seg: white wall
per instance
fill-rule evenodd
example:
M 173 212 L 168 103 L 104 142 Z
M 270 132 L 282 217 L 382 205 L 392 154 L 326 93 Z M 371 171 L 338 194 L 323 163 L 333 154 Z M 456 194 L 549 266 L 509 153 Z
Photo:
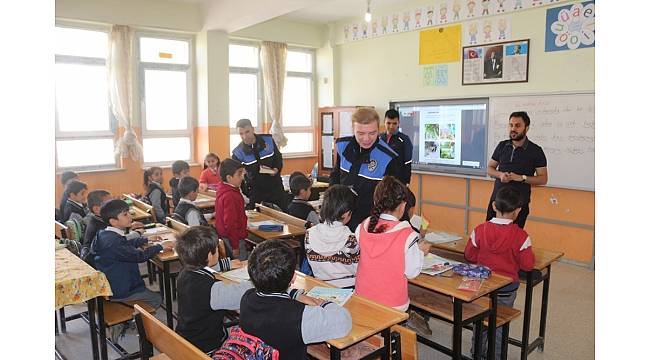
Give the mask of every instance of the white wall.
M 339 45 L 334 52 L 335 85 L 334 96 L 338 105 L 373 105 L 381 112 L 387 109 L 388 101 L 471 97 L 504 94 L 562 92 L 573 91 L 595 91 L 595 48 L 579 49 L 574 51 L 544 52 L 545 19 L 546 7 L 511 14 L 512 22 L 512 39 L 530 39 L 529 82 L 523 83 L 462 86 L 462 62 L 449 63 L 448 87 L 422 87 L 422 66 L 418 65 L 419 43 L 419 32 L 415 31 Z
M 55 15 L 58 18 L 92 21 L 113 24 L 126 25 L 196 32 L 200 31 L 202 27 L 202 19 L 199 5 L 195 3 L 170 2 L 163 0 L 56 0 Z
M 320 48 L 325 44 L 328 32 L 327 26 L 323 25 L 303 23 L 278 19 L 274 19 L 231 33 L 231 37 L 236 37 L 264 41 L 284 42 L 290 45 L 295 45 L 316 48 Z

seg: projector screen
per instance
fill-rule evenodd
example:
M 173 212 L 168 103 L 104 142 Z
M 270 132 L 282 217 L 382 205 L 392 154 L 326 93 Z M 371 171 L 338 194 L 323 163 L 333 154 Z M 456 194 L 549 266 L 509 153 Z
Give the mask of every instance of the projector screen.
M 400 113 L 400 129 L 404 134 L 408 135 L 413 143 L 413 155 L 412 170 L 483 176 L 487 176 L 486 168 L 488 156 L 487 148 L 488 98 L 472 99 L 411 101 L 390 102 L 389 106 Z

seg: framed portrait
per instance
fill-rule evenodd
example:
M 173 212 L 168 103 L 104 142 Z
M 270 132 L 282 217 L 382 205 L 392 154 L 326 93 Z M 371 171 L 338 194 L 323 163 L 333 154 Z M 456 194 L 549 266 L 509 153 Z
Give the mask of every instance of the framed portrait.
M 463 47 L 463 70 L 462 85 L 470 85 L 500 83 L 528 82 L 529 51 L 530 51 L 529 39 L 524 39 L 498 43 L 485 44 L 478 46 L 473 46 Z

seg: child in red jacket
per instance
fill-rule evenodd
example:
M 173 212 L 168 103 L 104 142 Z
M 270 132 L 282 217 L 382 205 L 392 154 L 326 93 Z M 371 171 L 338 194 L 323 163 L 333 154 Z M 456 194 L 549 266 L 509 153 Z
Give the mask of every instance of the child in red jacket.
M 531 271 L 534 265 L 534 255 L 532 251 L 530 238 L 524 230 L 518 227 L 514 221 L 521 210 L 522 202 L 519 191 L 511 187 L 503 187 L 497 192 L 495 200 L 491 204 L 496 213 L 496 217 L 476 227 L 472 233 L 465 249 L 465 259 L 470 262 L 489 267 L 495 273 L 511 278 L 513 282 L 509 285 L 499 290 L 497 296 L 498 303 L 509 307 L 513 306 L 519 285 L 518 270 Z M 502 329 L 498 328 L 496 336 L 496 358 L 500 359 Z M 483 357 L 487 356 L 487 334 L 483 333 Z
M 240 190 L 241 184 L 244 178 L 245 172 L 244 166 L 240 162 L 230 159 L 225 159 L 221 164 L 219 171 L 222 182 L 217 185 L 215 205 L 215 227 L 220 237 L 223 238 L 225 243 L 230 245 L 234 256 L 238 256 L 240 260 L 246 260 L 248 256 L 245 244 L 245 239 L 247 235 L 247 217 L 245 211 L 245 202 Z

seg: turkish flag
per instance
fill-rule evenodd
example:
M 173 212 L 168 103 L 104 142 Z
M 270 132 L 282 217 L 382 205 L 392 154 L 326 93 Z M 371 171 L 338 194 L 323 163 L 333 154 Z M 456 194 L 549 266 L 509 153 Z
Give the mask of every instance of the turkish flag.
M 468 58 L 471 59 L 479 58 L 477 51 L 473 50 L 468 50 Z

